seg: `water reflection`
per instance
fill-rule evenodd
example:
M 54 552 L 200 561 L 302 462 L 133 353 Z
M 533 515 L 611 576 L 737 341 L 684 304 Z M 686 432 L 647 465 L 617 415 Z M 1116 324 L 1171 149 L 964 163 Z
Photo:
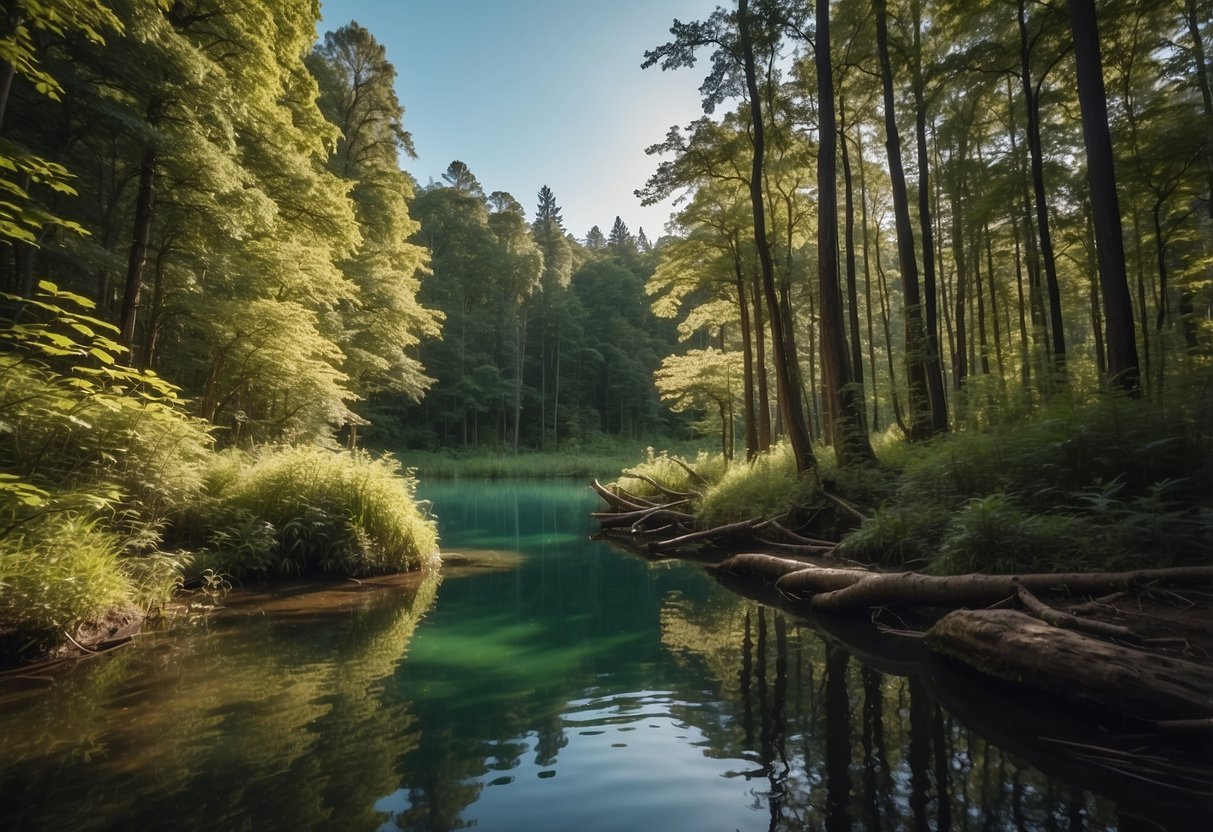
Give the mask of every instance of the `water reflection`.
M 0 829 L 156 828 L 171 819 L 175 828 L 308 828 L 339 815 L 353 827 L 375 824 L 374 797 L 395 780 L 394 765 L 401 750 L 417 743 L 417 724 L 405 703 L 383 704 L 380 683 L 403 657 L 416 624 L 434 601 L 439 575 L 422 576 L 414 587 L 369 594 L 364 602 L 337 615 L 234 616 L 210 621 L 203 631 L 146 636 L 140 645 L 76 666 L 50 689 L 19 689 L 11 679 L 0 691 L 0 734 L 4 736 L 0 780 Z
M 580 486 L 548 483 L 455 483 L 425 488 L 440 515 L 444 548 L 517 553 L 485 569 L 464 564 L 443 580 L 336 613 L 309 614 L 305 604 L 217 621 L 208 630 L 164 636 L 78 669 L 49 690 L 0 692 L 0 829 L 160 828 L 170 819 L 176 829 L 492 829 L 885 830 L 1190 829 L 1209 802 L 1167 800 L 1058 750 L 1085 742 L 1065 718 L 1034 714 L 1035 703 L 1009 701 L 911 649 L 890 649 L 875 631 L 828 619 L 811 623 L 725 589 L 692 564 L 651 564 L 586 538 L 593 496 Z

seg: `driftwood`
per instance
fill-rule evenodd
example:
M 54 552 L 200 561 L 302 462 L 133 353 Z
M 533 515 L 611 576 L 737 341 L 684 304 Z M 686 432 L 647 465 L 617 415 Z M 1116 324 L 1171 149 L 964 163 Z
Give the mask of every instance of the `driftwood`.
M 671 539 L 654 541 L 649 544 L 649 550 L 656 552 L 666 552 L 693 543 L 698 543 L 703 541 L 724 538 L 750 532 L 758 521 L 754 518 L 742 521 L 724 525 L 704 530 L 692 532 Z
M 1213 667 L 1108 642 L 1047 624 L 1020 612 L 1009 610 L 956 610 L 945 616 L 928 630 L 927 643 L 933 651 L 959 660 L 987 674 L 1043 689 L 1047 692 L 1100 705 L 1115 712 L 1155 720 L 1208 718 L 1213 712 Z
M 670 460 L 685 470 L 694 482 L 703 486 L 709 486 L 710 484 L 706 479 L 692 468 L 684 461 L 676 457 L 669 457 Z
M 1020 584 L 1033 593 L 1061 590 L 1076 594 L 1091 594 L 1158 581 L 1184 585 L 1213 583 L 1213 567 L 1183 567 L 1168 569 L 1144 569 L 1127 572 L 1008 575 L 975 574 L 955 576 L 936 576 L 910 572 L 875 573 L 864 570 L 829 570 L 846 575 L 818 576 L 814 567 L 787 575 L 779 581 L 780 589 L 794 597 L 811 597 L 812 607 L 835 612 L 856 612 L 879 606 L 934 606 L 955 608 L 987 606 L 1017 594 Z M 845 578 L 850 579 L 841 586 L 835 585 Z
M 1050 625 L 1083 632 L 1100 637 L 1132 641 L 1139 641 L 1137 634 L 1126 626 L 1107 623 L 1102 621 L 1085 619 L 1071 613 L 1054 608 L 1041 601 L 1019 581 L 1017 588 L 1017 598 L 1028 613 Z
M 620 511 L 638 511 L 651 508 L 658 507 L 655 503 L 635 497 L 631 495 L 625 496 L 610 490 L 595 479 L 591 481 L 591 488 L 608 503 Z
M 791 542 L 810 546 L 827 547 L 834 547 L 838 546 L 838 542 L 808 537 L 804 536 L 785 527 L 775 518 L 758 525 L 759 529 L 768 527 L 773 529 L 784 536 Z
M 820 492 L 823 497 L 845 513 L 862 523 L 868 520 L 869 518 L 852 505 L 841 498 L 826 491 L 823 487 Z
M 694 519 L 693 515 L 673 510 L 675 506 L 685 504 L 686 500 L 664 505 L 624 512 L 592 512 L 592 517 L 598 521 L 603 529 L 628 526 L 632 527 L 652 519 L 671 519 L 688 524 L 693 524 Z

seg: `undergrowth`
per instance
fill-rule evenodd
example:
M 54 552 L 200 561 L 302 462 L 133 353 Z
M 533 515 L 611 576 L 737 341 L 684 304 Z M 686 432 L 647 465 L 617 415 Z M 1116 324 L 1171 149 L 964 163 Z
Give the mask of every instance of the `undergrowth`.
M 1206 562 L 1213 545 L 1213 411 L 1204 401 L 1207 384 L 1177 385 L 1166 404 L 1104 393 L 1091 400 L 1057 400 L 1028 417 L 1001 419 L 982 428 L 961 431 L 919 444 L 874 437 L 880 465 L 839 469 L 830 450 L 816 447 L 817 469 L 797 480 L 789 448 L 783 443 L 749 463 L 739 460 L 725 466 L 723 456 L 702 454 L 690 463 L 709 483 L 692 484 L 686 472 L 665 455 L 651 453 L 635 469 L 675 490 L 699 492 L 694 508 L 699 526 L 706 527 L 752 517 L 772 517 L 796 509 L 802 518 L 823 506 L 819 487 L 841 496 L 870 517 L 843 537 L 838 554 L 851 560 L 891 567 L 923 568 L 936 573 L 1118 570 Z M 617 481 L 633 494 L 652 497 L 658 490 L 625 474 Z
M 437 550 L 436 523 L 423 515 L 415 500 L 416 480 L 390 456 L 374 457 L 364 452 L 346 453 L 310 447 L 264 448 L 250 457 L 231 451 L 222 454 L 207 481 L 212 490 L 191 523 L 210 532 L 193 568 L 200 573 L 207 569 L 237 578 L 323 573 L 354 576 L 403 571 L 433 563 Z

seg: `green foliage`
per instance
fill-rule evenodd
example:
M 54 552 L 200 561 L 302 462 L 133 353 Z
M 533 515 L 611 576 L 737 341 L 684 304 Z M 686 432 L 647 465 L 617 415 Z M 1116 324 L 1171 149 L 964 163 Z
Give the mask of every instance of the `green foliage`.
M 631 466 L 628 470 L 647 476 L 671 490 L 687 493 L 702 493 L 706 487 L 687 472 L 686 468 L 674 461 L 675 455 L 710 484 L 718 483 L 728 469 L 728 462 L 722 454 L 712 454 L 701 450 L 692 460 L 666 450 L 656 451 L 650 446 L 645 452 L 645 458 L 638 464 Z M 625 475 L 619 477 L 617 482 L 631 493 L 646 497 L 659 497 L 661 492 L 643 480 Z
M 964 431 L 921 445 L 882 446 L 882 460 L 900 467 L 899 479 L 885 506 L 841 543 L 840 553 L 853 559 L 896 566 L 926 560 L 934 571 L 949 573 L 1121 569 L 1204 561 L 1213 542 L 1213 515 L 1207 499 L 1213 488 L 1212 433 L 1200 386 L 1190 385 L 1186 395 L 1173 394 L 1165 408 L 1156 402 L 1109 395 L 1088 403 L 1053 403 L 1028 420 L 999 423 L 987 429 Z
M 0 538 L 0 654 L 19 654 L 49 647 L 63 640 L 65 634 L 74 634 L 82 623 L 102 618 L 113 609 L 130 604 L 137 596 L 129 575 L 123 567 L 122 539 L 116 534 L 105 530 L 99 521 L 80 514 L 61 513 L 42 517 Z
M 785 513 L 795 504 L 808 504 L 817 485 L 812 477 L 797 478 L 795 463 L 790 444 L 782 442 L 773 447 L 769 453 L 761 455 L 749 463 L 734 463 L 706 493 L 697 514 L 705 523 L 715 524 L 757 517 L 771 517 Z
M 843 539 L 837 551 L 838 555 L 858 562 L 897 567 L 920 566 L 930 561 L 938 554 L 939 546 L 946 534 L 950 518 L 949 512 L 939 506 L 915 504 L 883 506 L 858 528 Z
M 422 515 L 415 501 L 416 481 L 390 457 L 374 458 L 365 453 L 343 453 L 304 447 L 266 448 L 248 459 L 239 476 L 233 476 L 231 455 L 220 459 L 218 471 L 209 478 L 216 490 L 193 525 L 211 529 L 207 545 L 195 566 L 197 571 L 208 569 L 238 577 L 267 577 L 283 573 L 330 573 L 349 576 L 375 574 L 413 569 L 433 563 L 438 550 L 435 522 Z

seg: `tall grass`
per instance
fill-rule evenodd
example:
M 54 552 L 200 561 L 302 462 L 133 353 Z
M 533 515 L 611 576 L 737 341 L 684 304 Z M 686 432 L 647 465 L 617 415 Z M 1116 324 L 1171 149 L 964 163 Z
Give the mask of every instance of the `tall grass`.
M 122 566 L 122 543 L 119 536 L 102 528 L 98 521 L 75 515 L 44 518 L 0 539 L 0 654 L 16 655 L 44 649 L 64 640 L 64 634 L 74 634 L 79 626 L 87 621 L 100 619 L 112 610 L 132 603 L 136 595 L 130 578 Z
M 410 570 L 434 563 L 437 556 L 436 522 L 423 515 L 415 499 L 416 480 L 389 456 L 375 458 L 366 453 L 343 453 L 312 447 L 267 447 L 245 461 L 231 453 L 221 456 L 207 480 L 214 490 L 194 525 L 209 529 L 207 544 L 195 564 L 195 570 L 211 569 L 237 577 L 270 576 L 279 573 L 325 573 L 353 576 Z

